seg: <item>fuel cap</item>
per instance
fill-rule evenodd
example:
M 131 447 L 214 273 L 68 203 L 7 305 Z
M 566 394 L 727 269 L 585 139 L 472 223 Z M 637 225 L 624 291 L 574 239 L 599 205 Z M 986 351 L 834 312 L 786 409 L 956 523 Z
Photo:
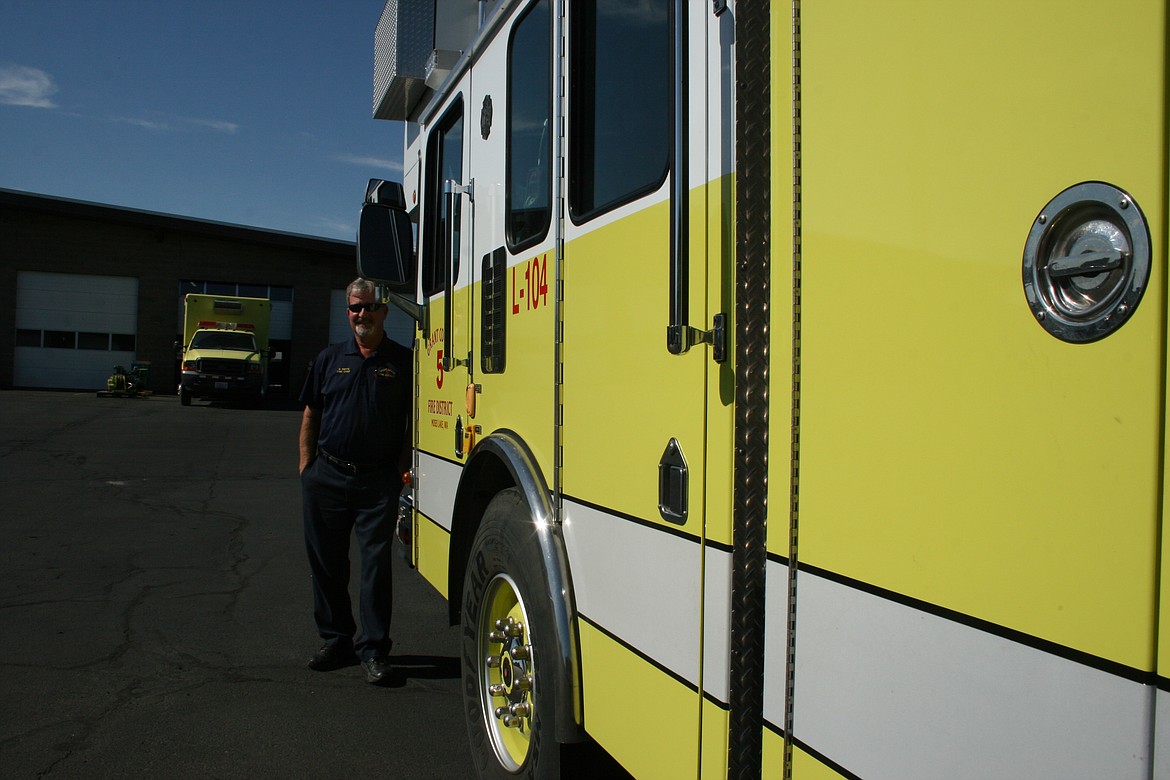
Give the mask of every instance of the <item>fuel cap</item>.
M 1047 204 L 1032 224 L 1023 253 L 1023 287 L 1028 304 L 1040 325 L 1057 338 L 1070 343 L 1087 343 L 1102 339 L 1121 327 L 1133 314 L 1143 295 L 1149 279 L 1151 256 L 1149 230 L 1144 214 L 1127 192 L 1104 182 L 1082 182 L 1063 191 Z

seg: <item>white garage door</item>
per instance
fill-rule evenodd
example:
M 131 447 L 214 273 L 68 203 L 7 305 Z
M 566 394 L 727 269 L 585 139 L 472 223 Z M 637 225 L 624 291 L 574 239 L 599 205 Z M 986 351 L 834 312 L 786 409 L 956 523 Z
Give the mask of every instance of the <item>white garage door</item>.
M 136 278 L 20 271 L 17 278 L 16 339 L 14 366 L 14 385 L 21 387 L 103 390 L 115 365 L 130 367 L 136 356 L 138 282 Z

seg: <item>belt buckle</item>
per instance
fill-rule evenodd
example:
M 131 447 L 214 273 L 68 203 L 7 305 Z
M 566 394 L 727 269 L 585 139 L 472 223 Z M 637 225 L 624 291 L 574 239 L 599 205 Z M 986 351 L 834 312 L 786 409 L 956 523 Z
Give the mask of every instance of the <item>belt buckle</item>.
M 322 456 L 335 467 L 352 476 L 356 476 L 358 472 L 356 464 L 340 459 L 321 449 L 319 450 Z

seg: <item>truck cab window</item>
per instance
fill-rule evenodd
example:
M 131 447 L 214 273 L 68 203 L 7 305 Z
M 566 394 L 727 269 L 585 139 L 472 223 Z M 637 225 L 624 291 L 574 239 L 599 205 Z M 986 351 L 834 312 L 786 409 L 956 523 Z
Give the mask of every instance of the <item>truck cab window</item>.
M 451 180 L 463 185 L 463 102 L 458 99 L 428 140 L 426 154 L 426 205 L 428 213 L 437 215 L 437 219 L 428 219 L 426 223 L 428 228 L 424 235 L 424 251 L 421 270 L 424 295 L 431 296 L 444 289 L 448 265 L 453 269 L 454 277 L 458 278 L 462 198 L 455 197 L 453 214 L 447 214 L 448 204 L 443 192 L 444 182 Z M 453 222 L 454 228 L 451 263 L 446 256 L 446 236 Z
M 646 0 L 635 4 L 614 0 L 600 0 L 595 3 L 574 3 L 571 10 L 569 113 L 569 207 L 571 216 L 578 224 L 659 187 L 666 177 L 671 146 L 671 42 L 670 15 L 667 0 Z
M 550 181 L 551 163 L 551 38 L 549 24 L 548 0 L 540 0 L 514 26 L 508 54 L 508 124 L 507 128 L 508 160 L 506 191 L 508 244 L 514 252 L 538 241 L 546 235 L 551 219 Z

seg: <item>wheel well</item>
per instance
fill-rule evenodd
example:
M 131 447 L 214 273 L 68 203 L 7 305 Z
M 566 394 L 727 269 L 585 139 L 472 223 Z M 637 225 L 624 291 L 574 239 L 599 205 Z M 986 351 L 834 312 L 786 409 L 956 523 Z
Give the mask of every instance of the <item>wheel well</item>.
M 448 563 L 448 594 L 449 616 L 453 626 L 462 619 L 465 573 L 473 544 L 488 506 L 501 491 L 516 487 L 526 502 L 533 531 L 532 539 L 540 549 L 546 596 L 552 609 L 556 647 L 553 676 L 558 708 L 556 719 L 556 739 L 562 743 L 585 740 L 580 686 L 579 645 L 576 630 L 574 601 L 566 549 L 555 521 L 550 493 L 537 461 L 522 439 L 512 430 L 498 429 L 478 443 L 470 455 L 462 473 L 453 507 L 451 538 Z
M 517 485 L 507 464 L 493 453 L 485 453 L 468 464 L 460 483 L 459 492 L 453 508 L 452 530 L 448 571 L 448 595 L 449 619 L 452 626 L 459 623 L 461 618 L 462 598 L 467 559 L 487 506 L 499 492 Z

